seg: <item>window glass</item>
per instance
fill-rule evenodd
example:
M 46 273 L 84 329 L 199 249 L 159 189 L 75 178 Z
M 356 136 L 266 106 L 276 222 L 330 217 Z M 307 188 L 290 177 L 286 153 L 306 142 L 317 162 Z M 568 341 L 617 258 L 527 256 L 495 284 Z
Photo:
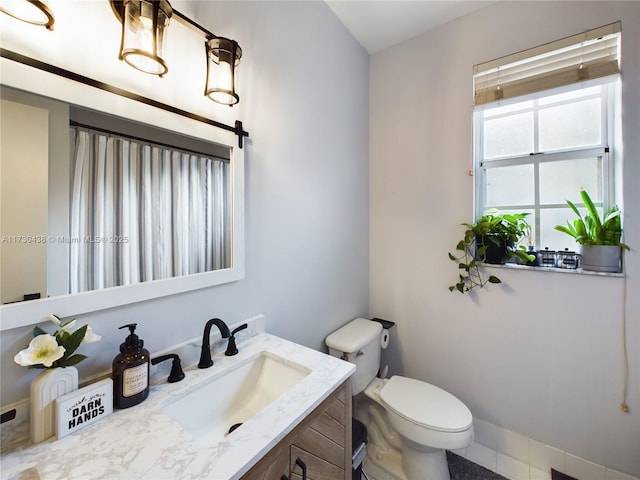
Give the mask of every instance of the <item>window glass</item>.
M 489 108 L 484 111 L 485 120 L 494 116 L 500 116 L 509 113 L 513 113 L 526 110 L 531 110 L 533 106 L 533 101 L 526 101 L 502 106 L 494 107 Z
M 549 107 L 541 109 L 539 113 L 539 150 L 543 152 L 563 149 L 598 145 L 602 145 L 601 126 L 601 98 L 587 100 Z
M 486 174 L 486 207 L 505 205 L 524 204 L 534 204 L 534 188 L 533 165 L 519 165 L 513 166 L 487 169 Z
M 540 185 L 540 201 L 541 205 L 564 203 L 567 198 L 573 201 L 579 201 L 578 193 L 581 188 L 587 189 L 593 201 L 602 202 L 602 162 L 600 157 L 574 160 L 567 160 L 551 162 L 544 162 L 539 165 Z
M 596 95 L 599 96 L 601 87 L 599 86 L 594 86 L 596 87 L 584 88 L 558 94 L 546 96 L 541 97 L 537 100 L 539 105 L 542 106 L 574 99 L 578 99 Z
M 565 225 L 568 219 L 571 223 L 576 216 L 569 208 L 557 208 L 555 209 L 545 209 L 540 211 L 540 236 L 539 240 L 541 249 L 548 248 L 551 250 L 562 250 L 566 247 L 573 251 L 577 246 L 574 240 L 568 235 L 554 229 L 554 225 Z
M 527 112 L 486 120 L 484 123 L 484 158 L 488 159 L 492 158 L 527 154 L 534 151 L 533 144 L 533 112 Z

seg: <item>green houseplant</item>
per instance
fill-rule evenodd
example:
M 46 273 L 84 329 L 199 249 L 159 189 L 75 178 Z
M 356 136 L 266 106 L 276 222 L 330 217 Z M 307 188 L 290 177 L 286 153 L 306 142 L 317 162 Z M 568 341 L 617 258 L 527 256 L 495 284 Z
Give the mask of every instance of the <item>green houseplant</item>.
M 581 247 L 582 263 L 583 269 L 588 270 L 612 272 L 621 272 L 621 261 L 622 249 L 630 250 L 628 246 L 622 242 L 621 212 L 615 204 L 605 213 L 601 219 L 598 211 L 586 190 L 580 189 L 580 196 L 587 212 L 583 216 L 573 202 L 566 200 L 567 204 L 578 217 L 572 223 L 568 221 L 566 225 L 556 225 L 554 229 L 572 236 Z
M 448 253 L 450 260 L 456 263 L 459 269 L 464 271 L 459 273 L 459 281 L 449 287 L 449 291 L 467 292 L 476 287 L 482 288 L 488 283 L 501 283 L 500 279 L 495 276 L 483 277 L 479 268 L 481 263 L 502 264 L 515 256 L 524 263 L 534 260 L 534 256 L 527 254 L 525 245 L 519 245 L 520 240 L 526 236 L 530 230 L 530 226 L 525 219 L 528 213 L 517 213 L 513 214 L 501 213 L 495 209 L 491 209 L 474 223 L 462 223 L 466 228 L 463 239 L 459 241 L 456 247 L 456 251 L 461 252 L 458 256 Z

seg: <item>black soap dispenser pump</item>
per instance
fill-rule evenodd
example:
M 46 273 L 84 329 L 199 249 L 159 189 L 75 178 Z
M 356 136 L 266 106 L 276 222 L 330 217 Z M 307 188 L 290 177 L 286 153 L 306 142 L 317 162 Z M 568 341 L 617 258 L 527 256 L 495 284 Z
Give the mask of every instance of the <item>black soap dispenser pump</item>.
M 112 373 L 114 394 L 113 396 L 114 408 L 121 409 L 132 407 L 140 403 L 146 399 L 149 393 L 150 353 L 143 348 L 144 342 L 134 333 L 137 324 L 133 323 L 119 327 L 119 329 L 128 328 L 131 332 L 120 346 L 120 354 L 115 357 L 112 366 Z

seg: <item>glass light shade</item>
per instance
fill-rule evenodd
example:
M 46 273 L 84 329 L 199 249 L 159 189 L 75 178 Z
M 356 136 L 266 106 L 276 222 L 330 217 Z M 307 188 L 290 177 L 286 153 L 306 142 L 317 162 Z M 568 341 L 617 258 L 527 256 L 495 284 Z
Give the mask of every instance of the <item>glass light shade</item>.
M 53 14 L 49 8 L 46 0 L 0 0 L 0 11 L 5 13 L 15 18 L 34 25 L 45 26 L 48 30 L 53 30 L 54 18 Z
M 135 68 L 146 73 L 162 76 L 169 70 L 162 56 L 166 32 L 173 11 L 169 3 L 165 0 L 156 1 L 146 0 L 124 0 L 124 14 L 120 58 Z
M 222 104 L 231 106 L 239 102 L 239 96 L 236 91 L 236 69 L 239 64 L 242 53 L 241 49 L 235 41 L 228 39 L 219 37 L 207 40 L 205 44 L 207 55 L 207 74 L 205 90 L 205 95 L 215 102 Z

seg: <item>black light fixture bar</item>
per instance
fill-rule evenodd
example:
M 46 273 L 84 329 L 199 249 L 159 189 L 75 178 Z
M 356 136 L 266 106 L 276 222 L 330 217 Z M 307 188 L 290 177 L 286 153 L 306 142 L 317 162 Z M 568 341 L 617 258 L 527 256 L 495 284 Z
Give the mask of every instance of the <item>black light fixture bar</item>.
M 178 21 L 189 28 L 193 31 L 208 38 L 216 38 L 217 36 L 208 30 L 177 10 L 172 9 L 172 15 L 175 16 Z M 124 0 L 109 0 L 114 13 L 120 22 L 123 22 L 125 11 Z
M 228 131 L 232 132 L 238 136 L 238 144 L 239 148 L 243 148 L 243 137 L 249 137 L 249 133 L 244 130 L 241 121 L 236 121 L 234 127 L 163 103 L 158 101 L 91 78 L 35 59 L 0 47 L 0 57 L 8 59 L 24 65 L 66 78 L 67 79 L 105 91 L 176 114 Z
M 217 36 L 191 19 L 180 12 L 174 9 L 173 13 L 178 21 L 189 28 L 193 31 L 200 34 L 204 36 L 208 39 L 213 38 L 217 38 Z

